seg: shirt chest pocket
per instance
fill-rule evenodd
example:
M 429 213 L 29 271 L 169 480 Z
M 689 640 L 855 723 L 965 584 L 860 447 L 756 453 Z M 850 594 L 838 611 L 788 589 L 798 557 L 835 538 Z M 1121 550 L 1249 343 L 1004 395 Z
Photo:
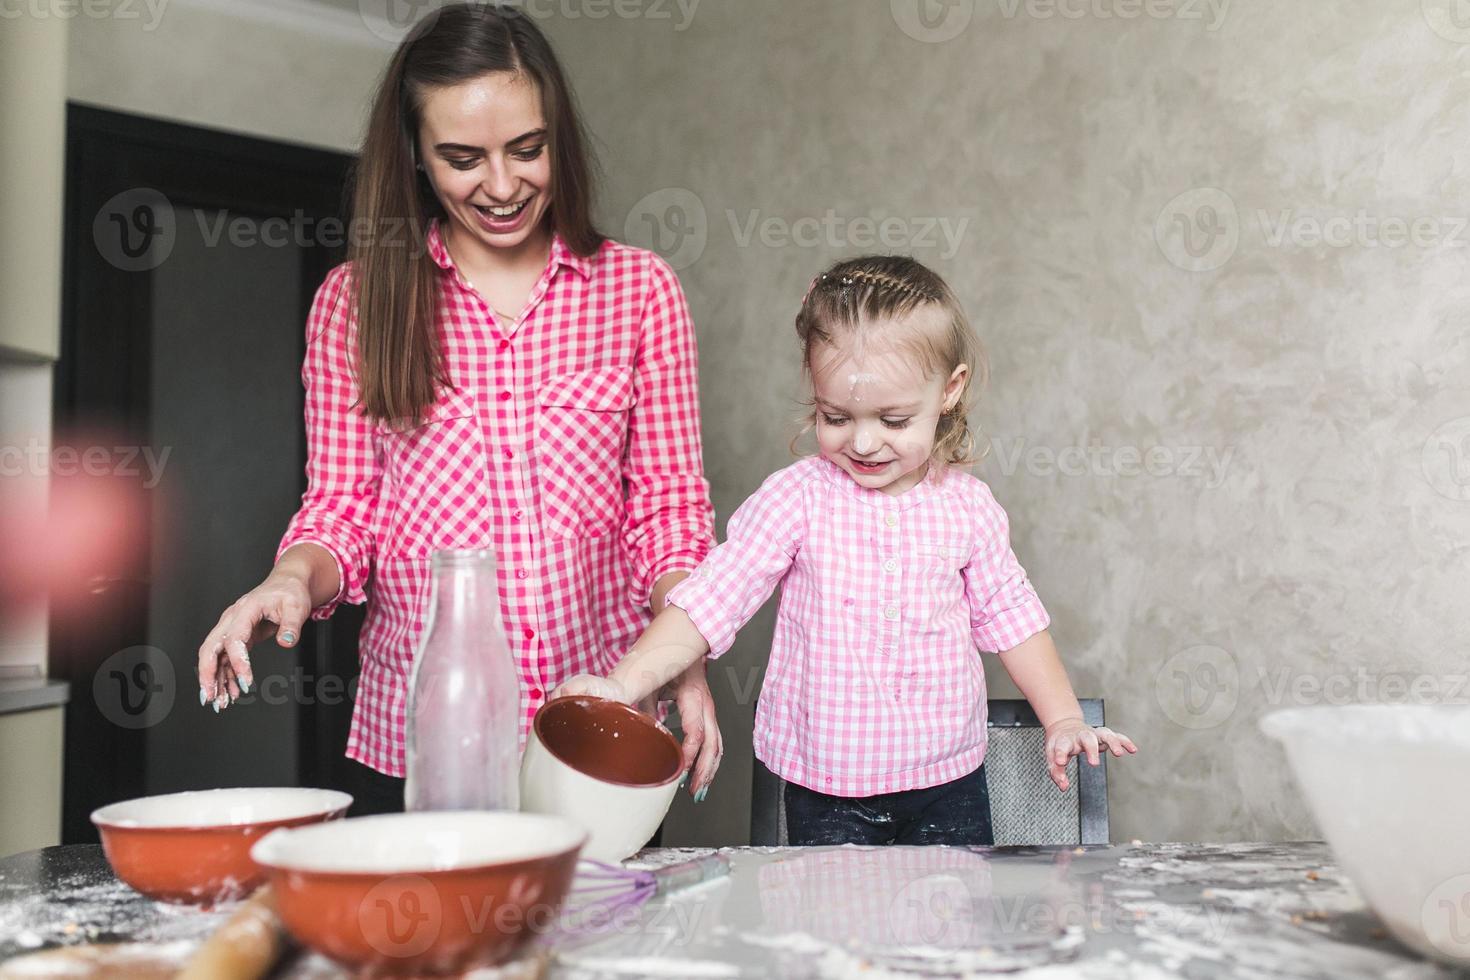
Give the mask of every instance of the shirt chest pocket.
M 488 545 L 489 491 L 485 437 L 471 395 L 453 390 L 442 394 L 417 424 L 402 418 L 378 423 L 377 433 L 382 450 L 385 485 L 390 489 L 383 498 L 381 519 L 386 553 L 398 556 L 424 557 L 439 549 L 481 547 Z
M 633 398 L 632 375 L 626 368 L 616 367 L 582 371 L 548 380 L 537 391 L 535 428 L 537 476 L 543 530 L 558 536 L 600 536 L 616 530 L 624 513 L 622 462 Z
M 921 539 L 914 544 L 915 566 L 927 577 L 944 580 L 952 576 L 957 576 L 966 563 L 969 554 L 968 545 L 960 540 L 949 541 Z

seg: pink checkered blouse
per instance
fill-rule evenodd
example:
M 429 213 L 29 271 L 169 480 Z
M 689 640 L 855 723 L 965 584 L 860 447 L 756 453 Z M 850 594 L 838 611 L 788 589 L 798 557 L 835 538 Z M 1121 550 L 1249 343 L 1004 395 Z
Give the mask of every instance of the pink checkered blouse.
M 502 615 L 521 675 L 522 736 L 547 693 L 573 673 L 607 673 L 648 624 L 651 587 L 665 573 L 694 568 L 713 545 L 712 511 L 701 463 L 695 334 L 681 288 L 669 267 L 653 253 L 607 241 L 593 257 L 578 257 L 557 236 L 545 270 L 517 321 L 500 318 L 457 271 L 435 224 L 426 243 L 442 273 L 438 320 L 445 363 L 455 390 L 444 391 L 420 424 L 374 422 L 352 409 L 358 393 L 353 374 L 356 326 L 348 311 L 350 265 L 335 268 L 317 292 L 309 318 L 305 368 L 308 489 L 278 548 L 314 541 L 332 554 L 340 570 L 341 591 L 311 615 L 326 619 L 341 601 L 369 604 L 359 643 L 361 669 L 346 755 L 386 774 L 404 776 L 406 687 L 428 597 L 430 553 L 439 548 L 493 548 L 497 555 Z
M 775 473 L 729 518 L 726 541 L 668 595 L 668 602 L 685 609 L 717 657 L 731 647 L 737 631 L 755 614 L 779 583 L 781 592 L 774 637 L 755 719 L 754 752 L 779 777 L 822 793 L 854 797 L 936 786 L 978 769 L 986 751 L 986 684 L 976 649 L 1007 651 L 1048 626 L 1050 620 L 1011 548 L 1007 517 L 983 481 L 953 468 L 940 483 L 928 478 L 898 497 L 862 487 L 834 464 L 815 455 Z

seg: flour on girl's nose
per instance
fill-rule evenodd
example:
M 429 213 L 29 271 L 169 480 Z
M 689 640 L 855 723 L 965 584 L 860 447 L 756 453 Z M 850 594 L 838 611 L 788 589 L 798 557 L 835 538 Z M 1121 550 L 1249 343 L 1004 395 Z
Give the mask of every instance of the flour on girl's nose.
M 861 455 L 865 455 L 871 451 L 873 446 L 868 432 L 862 431 L 856 437 L 854 441 L 854 448 L 857 453 Z

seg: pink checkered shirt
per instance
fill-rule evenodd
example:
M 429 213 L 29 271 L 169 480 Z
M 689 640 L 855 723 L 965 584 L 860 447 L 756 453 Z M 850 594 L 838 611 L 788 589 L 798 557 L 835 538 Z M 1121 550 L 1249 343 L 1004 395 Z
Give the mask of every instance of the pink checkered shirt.
M 976 649 L 1007 651 L 1050 625 L 1048 616 L 1010 547 L 1007 516 L 981 480 L 953 468 L 940 483 L 928 478 L 898 497 L 863 487 L 822 457 L 809 457 L 772 475 L 729 519 L 726 539 L 667 599 L 687 612 L 717 657 L 730 648 L 739 629 L 755 614 L 778 584 L 782 588 L 774 636 L 755 720 L 755 754 L 782 779 L 831 795 L 856 797 L 936 786 L 979 768 L 986 751 L 986 684 Z
M 404 776 L 406 687 L 428 600 L 430 556 L 435 549 L 492 547 L 497 554 L 502 615 L 521 675 L 522 736 L 547 693 L 573 673 L 607 673 L 648 624 L 651 587 L 665 573 L 695 568 L 713 544 L 712 510 L 701 462 L 695 334 L 682 291 L 670 268 L 653 253 L 608 241 L 591 257 L 579 257 L 555 237 L 546 269 L 516 322 L 497 317 L 455 268 L 435 224 L 426 238 L 429 252 L 442 271 L 437 325 L 453 390 L 443 391 L 421 424 L 374 422 L 351 409 L 359 391 L 354 380 L 355 320 L 347 315 L 350 266 L 334 269 L 317 293 L 309 319 L 305 365 L 308 489 L 277 550 L 311 541 L 331 552 L 342 576 L 340 593 L 311 614 L 326 619 L 340 602 L 369 603 L 359 645 L 361 670 L 346 755 L 383 773 Z

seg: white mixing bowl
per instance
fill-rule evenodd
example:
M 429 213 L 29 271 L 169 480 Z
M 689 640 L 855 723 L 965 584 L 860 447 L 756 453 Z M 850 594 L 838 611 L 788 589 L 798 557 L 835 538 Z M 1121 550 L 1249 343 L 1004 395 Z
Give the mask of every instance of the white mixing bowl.
M 1287 709 L 1265 716 L 1260 723 L 1262 731 L 1283 743 L 1295 777 L 1321 830 L 1338 861 L 1391 932 L 1406 945 L 1428 957 L 1461 966 L 1470 965 L 1470 706 L 1357 705 Z

